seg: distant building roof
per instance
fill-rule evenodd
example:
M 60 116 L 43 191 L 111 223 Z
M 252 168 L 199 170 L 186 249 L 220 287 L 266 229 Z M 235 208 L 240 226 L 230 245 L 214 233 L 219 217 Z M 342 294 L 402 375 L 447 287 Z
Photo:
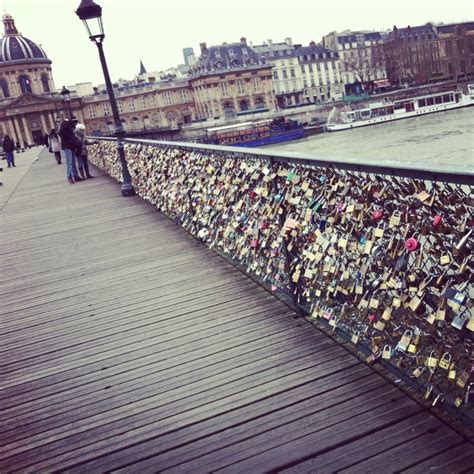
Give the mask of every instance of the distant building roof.
M 459 23 L 456 23 L 444 25 L 438 25 L 435 27 L 439 34 L 451 34 L 456 32 L 456 30 L 470 31 L 474 32 L 474 22 L 463 22 Z
M 349 32 L 345 32 L 337 33 L 337 40 L 339 44 L 350 43 L 357 42 L 358 37 L 363 36 L 364 41 L 377 41 L 381 40 L 381 36 L 380 32 L 366 31 L 351 31 Z
M 248 45 L 243 37 L 240 43 L 223 44 L 218 46 L 212 46 L 208 48 L 205 43 L 201 43 L 201 55 L 195 66 L 191 68 L 190 73 L 191 77 L 196 77 L 204 75 L 238 69 L 245 69 L 259 67 L 265 64 L 265 60 L 255 51 Z
M 296 47 L 295 51 L 297 56 L 302 57 L 299 61 L 305 62 L 309 62 L 322 59 L 337 58 L 339 57 L 337 53 L 319 44 L 312 43 L 308 46 L 300 46 Z
M 430 39 L 435 39 L 437 35 L 435 30 L 432 24 L 428 23 L 428 24 L 420 26 L 415 26 L 413 27 L 409 26 L 405 28 L 397 28 L 395 25 L 393 29 L 388 35 L 388 40 L 390 41 L 396 38 L 402 39 L 402 40 L 410 38 L 411 39 Z

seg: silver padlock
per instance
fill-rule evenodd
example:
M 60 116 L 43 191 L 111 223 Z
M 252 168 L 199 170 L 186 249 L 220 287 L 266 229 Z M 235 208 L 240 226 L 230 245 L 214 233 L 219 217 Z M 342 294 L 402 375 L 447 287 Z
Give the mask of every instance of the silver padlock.
M 474 404 L 474 382 L 473 382 L 468 385 L 465 395 L 464 403 L 467 405 L 468 404 Z

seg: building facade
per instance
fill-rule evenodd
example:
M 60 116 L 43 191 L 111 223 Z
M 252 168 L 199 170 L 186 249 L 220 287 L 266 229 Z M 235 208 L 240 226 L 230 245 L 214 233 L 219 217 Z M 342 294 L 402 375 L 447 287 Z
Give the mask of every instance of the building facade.
M 391 83 L 397 85 L 411 85 L 422 84 L 434 80 L 439 79 L 443 77 L 442 65 L 440 53 L 437 33 L 433 25 L 428 23 L 427 25 L 403 28 L 394 27 L 387 37 L 384 46 L 387 75 Z
M 273 85 L 278 108 L 284 108 L 299 105 L 303 103 L 303 76 L 296 52 L 291 38 L 286 38 L 284 43 L 274 43 L 270 38 L 267 42 L 260 45 L 252 45 L 252 49 L 262 57 L 264 57 L 267 64 L 273 66 L 272 73 Z
M 22 147 L 42 143 L 44 135 L 57 126 L 70 111 L 82 119 L 80 99 L 74 97 L 68 105 L 63 102 L 62 98 L 56 91 L 52 74 L 51 62 L 40 45 L 25 37 L 17 30 L 14 19 L 8 14 L 3 14 L 4 33 L 0 43 L 0 140 L 7 134 Z
M 435 27 L 438 38 L 440 62 L 441 62 L 441 73 L 443 78 L 458 80 L 472 80 L 474 77 L 474 22 L 459 23 L 446 25 L 439 25 Z
M 205 43 L 201 43 L 201 55 L 194 67 L 190 70 L 189 82 L 193 91 L 198 119 L 218 118 L 230 118 L 240 115 L 250 115 L 254 113 L 275 109 L 275 96 L 273 91 L 272 74 L 272 65 L 268 64 L 247 44 L 246 39 L 242 38 L 240 43 L 225 44 L 208 48 Z
M 311 42 L 309 46 L 304 47 L 296 44 L 295 48 L 303 81 L 303 99 L 304 103 L 317 103 L 338 100 L 343 97 L 344 89 L 341 74 L 340 62 L 337 52 L 330 50 L 319 44 Z
M 135 83 L 131 82 L 126 86 L 119 86 L 115 84 L 114 90 L 123 127 L 131 135 L 145 132 L 149 134 L 177 130 L 182 125 L 195 120 L 196 114 L 192 91 L 186 79 L 178 79 L 173 81 L 163 81 L 147 83 Z M 114 133 L 114 124 L 108 96 L 105 90 L 98 89 L 96 93 L 82 98 L 85 123 L 88 132 L 95 135 L 110 135 Z
M 341 73 L 346 94 L 359 94 L 368 88 L 373 88 L 377 81 L 384 81 L 388 77 L 386 72 L 382 37 L 379 32 L 362 31 L 345 31 L 343 32 L 333 32 L 323 37 L 322 43 L 325 47 L 338 53 L 341 67 Z

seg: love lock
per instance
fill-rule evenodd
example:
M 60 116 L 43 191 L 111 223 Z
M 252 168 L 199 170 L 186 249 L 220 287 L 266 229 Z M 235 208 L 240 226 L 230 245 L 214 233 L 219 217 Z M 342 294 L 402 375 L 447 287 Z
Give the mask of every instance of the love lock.
M 417 239 L 416 239 L 413 237 L 412 237 L 408 239 L 407 240 L 405 243 L 405 247 L 408 252 L 412 252 L 416 250 L 417 249 L 419 244 Z

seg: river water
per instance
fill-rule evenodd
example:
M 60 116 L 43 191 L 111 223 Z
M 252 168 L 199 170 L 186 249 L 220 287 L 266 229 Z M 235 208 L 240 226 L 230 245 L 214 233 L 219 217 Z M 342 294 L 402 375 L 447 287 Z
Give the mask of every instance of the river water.
M 364 163 L 374 163 L 395 166 L 421 168 L 431 170 L 474 171 L 474 106 L 423 116 L 349 130 L 321 134 L 290 142 L 265 147 L 265 151 L 272 150 L 284 153 L 302 155 L 331 160 L 340 160 Z

